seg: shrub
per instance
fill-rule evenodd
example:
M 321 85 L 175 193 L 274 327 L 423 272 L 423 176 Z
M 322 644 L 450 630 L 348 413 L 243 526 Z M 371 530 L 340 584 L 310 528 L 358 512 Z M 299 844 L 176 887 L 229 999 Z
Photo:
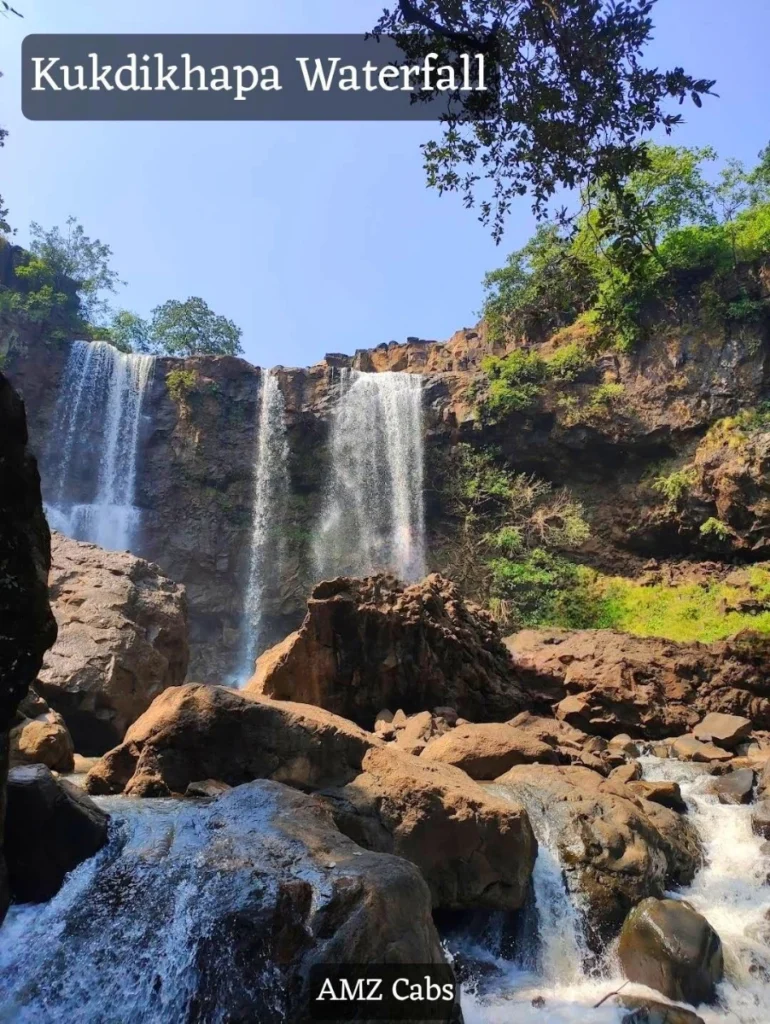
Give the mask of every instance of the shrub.
M 596 387 L 591 394 L 589 405 L 593 410 L 601 410 L 609 408 L 615 400 L 623 394 L 625 389 L 623 384 L 618 382 L 604 382 Z
M 530 408 L 540 394 L 548 373 L 547 364 L 543 358 L 535 353 L 528 353 L 521 349 L 517 349 L 505 357 L 488 357 L 483 361 L 482 366 L 490 381 L 487 397 L 482 407 L 494 417 L 503 417 L 513 412 L 522 411 Z
M 199 376 L 196 370 L 173 369 L 166 376 L 166 384 L 167 390 L 172 400 L 177 404 L 181 406 L 185 406 L 190 393 L 196 389 L 199 382 Z
M 700 526 L 699 533 L 705 538 L 712 537 L 720 541 L 724 541 L 733 535 L 732 529 L 720 519 L 714 517 L 710 517 Z
M 652 485 L 653 489 L 665 497 L 669 505 L 676 506 L 695 484 L 698 478 L 698 470 L 693 466 L 689 466 L 665 476 L 661 474 L 655 478 Z
M 563 381 L 574 381 L 586 367 L 589 361 L 586 351 L 574 341 L 556 350 L 547 361 L 547 371 L 550 378 Z

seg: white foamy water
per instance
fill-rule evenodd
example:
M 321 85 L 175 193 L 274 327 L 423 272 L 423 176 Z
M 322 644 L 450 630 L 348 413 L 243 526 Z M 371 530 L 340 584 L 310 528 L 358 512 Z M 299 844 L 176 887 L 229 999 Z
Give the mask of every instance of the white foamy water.
M 678 782 L 703 846 L 705 863 L 689 887 L 669 895 L 689 901 L 713 926 L 722 940 L 725 959 L 725 979 L 718 989 L 718 1006 L 692 1008 L 708 1024 L 768 1024 L 770 1017 L 770 859 L 762 850 L 762 841 L 751 829 L 751 806 L 722 805 L 705 791 L 711 777 L 698 765 L 643 756 L 644 778 Z M 563 880 L 558 855 L 536 810 L 531 819 L 541 845 L 533 876 L 537 914 L 539 956 L 536 970 L 524 970 L 518 965 L 490 956 L 485 959 L 501 973 L 493 982 L 485 985 L 479 993 L 466 991 L 462 1003 L 466 1024 L 621 1024 L 625 1011 L 613 997 L 597 1008 L 596 1003 L 622 986 L 622 995 L 648 997 L 659 1002 L 668 1002 L 657 992 L 625 982 L 610 950 L 593 976 L 586 973 L 580 913 Z M 506 787 L 492 787 L 501 796 Z
M 284 417 L 285 404 L 276 373 L 263 370 L 261 377 L 256 441 L 251 533 L 250 538 L 248 580 L 244 600 L 240 651 L 233 683 L 241 686 L 253 673 L 255 659 L 260 646 L 264 594 L 268 573 L 271 579 L 277 578 L 281 567 L 283 543 L 280 528 L 288 492 L 288 447 Z
M 53 527 L 79 540 L 90 541 L 108 549 L 121 550 L 131 547 L 141 515 L 135 505 L 139 431 L 143 400 L 152 376 L 155 361 L 152 356 L 123 354 L 105 342 L 74 341 L 62 377 L 46 453 L 44 483 L 47 515 Z
M 410 582 L 423 577 L 425 569 L 425 536 L 423 494 L 424 452 L 421 375 L 394 372 L 366 373 L 343 370 L 340 397 L 331 428 L 329 479 L 324 508 L 313 549 L 318 578 L 343 574 L 360 575 L 387 570 Z

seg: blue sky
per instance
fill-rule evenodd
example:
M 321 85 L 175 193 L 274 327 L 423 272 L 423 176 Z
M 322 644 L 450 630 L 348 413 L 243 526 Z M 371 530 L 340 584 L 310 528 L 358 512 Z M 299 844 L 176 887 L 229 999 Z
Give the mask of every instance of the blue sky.
M 431 125 L 366 123 L 46 123 L 25 121 L 20 112 L 19 60 L 21 39 L 30 32 L 354 32 L 371 27 L 382 4 L 376 0 L 97 0 L 15 0 L 26 19 L 0 19 L 0 121 L 13 133 L 0 154 L 0 189 L 23 244 L 30 219 L 51 227 L 73 213 L 90 233 L 113 246 L 115 266 L 128 284 L 114 301 L 143 314 L 165 299 L 199 295 L 242 327 L 246 358 L 263 365 L 307 365 L 330 351 L 348 351 L 411 335 L 442 339 L 477 320 L 483 274 L 525 241 L 534 226 L 526 199 L 510 215 L 506 238 L 499 248 L 455 196 L 440 197 L 425 187 L 419 145 L 436 131 Z M 767 0 L 659 0 L 650 63 L 661 67 L 681 65 L 697 76 L 718 78 L 719 100 L 709 100 L 702 111 L 684 107 L 688 122 L 675 136 L 682 145 L 713 144 L 720 153 L 751 161 L 770 138 L 770 83 L 767 72 L 770 6 Z

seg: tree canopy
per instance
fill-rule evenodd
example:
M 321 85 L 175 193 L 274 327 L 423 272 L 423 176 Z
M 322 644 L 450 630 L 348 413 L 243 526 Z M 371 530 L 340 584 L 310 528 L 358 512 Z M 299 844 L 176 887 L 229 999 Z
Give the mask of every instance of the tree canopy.
M 499 242 L 512 200 L 529 193 L 537 217 L 545 216 L 558 192 L 601 181 L 615 191 L 632 172 L 645 169 L 648 151 L 639 141 L 659 127 L 670 133 L 683 119 L 669 109 L 669 102 L 691 100 L 700 108 L 703 95 L 711 94 L 715 81 L 691 76 L 679 67 L 666 72 L 646 66 L 642 55 L 653 34 L 652 13 L 656 0 L 401 0 L 393 9 L 385 9 L 373 32 L 394 35 L 409 60 L 420 60 L 433 50 L 447 63 L 457 62 L 460 49 L 489 54 L 496 70 L 498 93 L 455 93 L 453 111 L 443 117 L 443 137 L 423 147 L 428 184 L 442 192 L 459 192 L 468 207 L 476 206 Z
M 150 322 L 127 310 L 120 310 L 114 315 L 108 330 L 109 339 L 118 347 L 124 350 L 182 357 L 205 354 L 222 355 L 238 355 L 242 353 L 241 339 L 242 331 L 231 319 L 215 314 L 201 297 L 190 297 L 186 301 L 170 300 L 152 310 Z

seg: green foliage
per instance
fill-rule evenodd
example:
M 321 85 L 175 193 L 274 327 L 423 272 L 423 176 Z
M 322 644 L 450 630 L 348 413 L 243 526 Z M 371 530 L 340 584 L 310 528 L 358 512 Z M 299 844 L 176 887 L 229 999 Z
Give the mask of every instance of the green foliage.
M 547 377 L 548 369 L 546 361 L 535 353 L 528 353 L 521 349 L 517 349 L 503 357 L 487 357 L 482 365 L 490 380 L 488 396 L 484 404 L 485 409 L 494 417 L 502 417 L 516 411 L 523 411 L 530 407 L 541 392 L 543 384 Z
M 715 517 L 710 517 L 700 526 L 699 533 L 705 538 L 712 537 L 719 541 L 724 541 L 728 539 L 732 536 L 733 532 L 729 525 Z
M 663 584 L 650 585 L 623 578 L 600 578 L 595 584 L 599 610 L 598 625 L 603 628 L 612 628 L 642 636 L 658 636 L 681 642 L 701 641 L 710 642 L 726 638 L 747 629 L 770 634 L 770 570 L 766 564 L 743 571 L 737 581 L 732 574 L 726 581 L 705 584 L 689 583 L 671 586 Z M 756 613 L 740 611 L 741 604 L 748 598 L 767 608 Z
M 118 310 L 113 314 L 108 329 L 109 340 L 121 351 L 144 353 L 149 352 L 151 347 L 150 328 L 148 322 L 136 314 L 128 310 Z
M 559 348 L 548 358 L 547 363 L 548 376 L 552 379 L 567 382 L 571 382 L 577 379 L 590 362 L 586 350 L 575 342 L 571 342 Z
M 18 289 L 0 288 L 0 317 L 7 320 L 21 322 L 37 328 L 45 328 L 52 339 L 66 338 L 74 332 L 85 333 L 86 329 L 80 314 L 80 306 L 77 296 L 61 287 L 61 280 L 46 261 L 40 257 L 30 256 L 27 262 L 14 268 L 19 285 Z
M 115 292 L 120 281 L 119 276 L 110 266 L 112 255 L 111 248 L 97 239 L 92 239 L 87 236 L 81 224 L 72 216 L 67 219 L 64 231 L 56 227 L 46 231 L 34 221 L 30 226 L 30 251 L 46 269 L 54 290 L 65 291 L 69 282 L 74 282 L 80 305 L 80 315 L 86 322 L 95 323 L 106 313 L 108 307 L 104 296 L 104 292 Z
M 660 475 L 655 478 L 652 484 L 653 489 L 664 496 L 668 504 L 675 507 L 694 485 L 699 477 L 696 467 L 689 466 L 666 475 Z
M 534 341 L 580 318 L 594 326 L 598 345 L 622 351 L 632 350 L 644 331 L 645 313 L 653 300 L 675 310 L 683 297 L 701 290 L 700 306 L 726 323 L 744 324 L 766 319 L 770 305 L 761 295 L 744 293 L 736 298 L 734 272 L 742 264 L 770 257 L 770 176 L 768 152 L 764 149 L 757 167 L 748 171 L 737 161 L 729 161 L 718 175 L 707 175 L 705 169 L 717 157 L 713 150 L 650 145 L 645 148 L 645 164 L 625 175 L 620 193 L 614 182 L 594 181 L 583 193 L 583 208 L 571 235 L 563 234 L 556 225 L 540 225 L 535 236 L 500 268 L 485 278 L 486 299 L 483 311 L 495 336 Z
M 199 382 L 199 374 L 194 370 L 175 369 L 169 372 L 166 376 L 166 384 L 167 390 L 170 396 L 175 403 L 180 406 L 185 406 L 190 393 L 197 389 Z
M 214 313 L 202 298 L 192 297 L 183 302 L 171 300 L 153 309 L 149 335 L 149 350 L 156 353 L 182 357 L 205 354 L 224 355 L 239 355 L 242 351 L 240 340 L 242 332 L 233 321 Z
M 592 390 L 589 402 L 589 407 L 595 410 L 606 410 L 623 394 L 625 389 L 623 384 L 618 382 L 603 382 Z
M 377 34 L 395 35 L 409 63 L 422 61 L 428 53 L 438 54 L 438 63 L 458 63 L 457 49 L 493 54 L 497 88 L 486 93 L 454 91 L 451 112 L 441 120 L 442 137 L 423 146 L 428 183 L 440 192 L 460 192 L 467 207 L 478 205 L 482 222 L 491 224 L 494 237 L 499 241 L 509 208 L 516 199 L 528 193 L 539 219 L 557 194 L 604 179 L 617 184 L 631 169 L 645 167 L 644 149 L 638 145 L 639 138 L 661 127 L 667 133 L 684 119 L 668 109 L 669 102 L 691 99 L 699 108 L 714 82 L 688 76 L 680 66 L 669 72 L 647 66 L 643 55 L 654 33 L 651 1 L 618 3 L 613 0 L 562 0 L 538 3 L 512 3 L 508 0 L 404 0 L 385 9 L 373 31 Z M 481 179 L 485 184 L 481 198 L 477 196 Z
M 581 504 L 564 491 L 556 491 L 545 481 L 506 469 L 496 449 L 475 449 L 464 443 L 453 448 L 446 471 L 446 495 L 450 510 L 460 525 L 447 550 L 446 568 L 458 582 L 485 579 L 479 597 L 493 604 L 500 616 L 510 625 L 534 622 L 540 614 L 549 622 L 587 622 L 588 613 L 577 609 L 588 596 L 575 593 L 586 581 L 581 568 L 570 563 L 562 553 L 579 548 L 590 534 Z

